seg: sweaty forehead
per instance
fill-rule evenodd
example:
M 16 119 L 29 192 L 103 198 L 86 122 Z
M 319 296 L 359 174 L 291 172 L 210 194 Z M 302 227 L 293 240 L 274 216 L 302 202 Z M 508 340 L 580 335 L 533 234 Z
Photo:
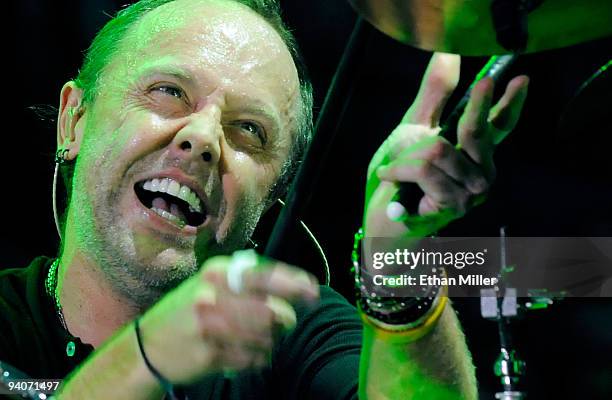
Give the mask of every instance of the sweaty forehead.
M 244 5 L 229 0 L 177 0 L 156 8 L 145 15 L 126 35 L 121 51 L 129 71 L 137 71 L 140 67 L 163 60 L 183 66 L 196 76 L 201 73 L 218 84 L 230 86 L 265 85 L 267 89 L 289 99 L 294 98 L 298 85 L 297 72 L 289 51 L 277 32 L 261 17 Z

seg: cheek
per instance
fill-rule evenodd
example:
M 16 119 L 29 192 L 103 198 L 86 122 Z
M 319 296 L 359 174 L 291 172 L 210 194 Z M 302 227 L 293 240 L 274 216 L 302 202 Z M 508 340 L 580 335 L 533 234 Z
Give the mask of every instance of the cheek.
M 114 170 L 125 170 L 135 161 L 150 153 L 161 146 L 165 139 L 164 130 L 165 126 L 164 120 L 154 114 L 153 113 L 130 113 L 118 120 L 116 116 L 101 116 L 98 123 L 93 125 L 96 131 L 88 132 L 83 143 L 88 154 L 94 154 L 94 167 L 99 168 L 98 172 L 105 172 L 104 167 L 107 171 Z M 104 119 L 108 121 L 117 121 L 114 123 L 103 123 Z
M 131 117 L 126 119 L 123 125 L 118 129 L 117 150 L 125 152 L 132 161 L 134 161 L 166 145 L 169 140 L 168 129 L 169 131 L 168 122 L 156 114 L 145 112 L 140 113 L 134 113 Z
M 251 202 L 261 202 L 266 199 L 270 188 L 278 178 L 280 169 L 276 161 L 263 163 L 257 161 L 250 156 L 240 152 L 234 152 L 227 163 L 228 171 L 223 177 L 224 190 L 226 194 L 236 193 L 236 196 L 248 198 Z

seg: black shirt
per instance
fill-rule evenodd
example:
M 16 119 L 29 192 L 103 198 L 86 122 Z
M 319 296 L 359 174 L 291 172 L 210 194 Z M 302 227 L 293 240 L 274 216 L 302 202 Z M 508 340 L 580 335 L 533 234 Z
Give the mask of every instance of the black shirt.
M 314 309 L 296 305 L 298 321 L 296 328 L 279 340 L 274 349 L 270 367 L 260 370 L 243 371 L 234 375 L 210 374 L 197 384 L 185 389 L 189 399 L 308 399 L 337 400 L 357 398 L 358 370 L 362 326 L 356 311 L 343 297 L 329 288 L 321 286 L 321 301 Z M 83 343 L 63 329 L 50 297 L 45 293 L 44 282 L 52 260 L 39 256 L 26 268 L 11 269 L 0 272 L 0 360 L 20 369 L 33 378 L 62 379 L 93 351 L 93 347 Z

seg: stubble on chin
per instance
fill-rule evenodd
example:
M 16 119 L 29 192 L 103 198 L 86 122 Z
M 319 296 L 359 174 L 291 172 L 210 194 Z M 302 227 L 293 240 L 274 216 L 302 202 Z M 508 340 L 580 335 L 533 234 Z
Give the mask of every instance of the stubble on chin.
M 203 235 L 194 239 L 171 235 L 160 235 L 160 240 L 165 244 L 157 250 L 139 248 L 135 234 L 125 221 L 109 207 L 98 204 L 100 198 L 93 203 L 91 220 L 96 221 L 83 230 L 81 247 L 87 249 L 88 254 L 99 266 L 110 284 L 119 295 L 141 309 L 147 309 L 167 293 L 197 272 L 208 258 L 218 255 L 228 255 L 234 251 L 245 247 L 257 224 L 263 210 L 261 202 L 245 200 L 235 207 L 233 215 L 229 216 L 227 206 L 224 201 L 218 214 L 219 220 L 232 219 L 226 223 L 228 228 L 216 233 L 214 240 L 205 240 Z M 105 203 L 118 204 L 116 199 L 110 198 Z

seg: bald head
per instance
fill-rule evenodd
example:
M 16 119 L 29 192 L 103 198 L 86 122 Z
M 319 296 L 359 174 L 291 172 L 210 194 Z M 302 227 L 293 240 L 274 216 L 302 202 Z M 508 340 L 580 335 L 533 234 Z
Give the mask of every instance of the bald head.
M 215 7 L 219 12 L 216 17 L 221 17 L 224 9 L 226 13 L 232 11 L 232 7 L 249 8 L 252 14 L 242 13 L 243 18 L 260 18 L 268 24 L 261 24 L 261 35 L 270 34 L 270 27 L 274 30 L 283 42 L 293 61 L 299 83 L 298 109 L 295 116 L 295 132 L 291 156 L 284 167 L 284 171 L 271 193 L 270 197 L 275 198 L 283 194 L 294 174 L 296 167 L 310 140 L 312 129 L 312 87 L 308 79 L 305 66 L 297 48 L 294 38 L 282 21 L 277 3 L 272 0 L 142 0 L 119 12 L 115 18 L 108 22 L 98 34 L 87 51 L 83 65 L 75 81 L 78 86 L 83 89 L 84 104 L 91 103 L 99 92 L 101 79 L 105 68 L 109 66 L 119 49 L 128 48 L 130 43 L 143 49 L 151 39 L 146 37 L 145 33 L 157 33 L 154 37 L 159 40 L 164 38 L 163 32 L 168 32 L 185 22 L 186 17 L 195 15 L 192 7 L 208 6 L 211 11 Z M 234 29 L 228 24 L 225 32 L 218 32 L 227 37 L 240 32 L 240 26 L 233 25 Z M 215 53 L 212 48 L 208 56 L 223 57 L 228 51 L 221 46 Z M 254 65 L 243 59 L 245 69 Z M 233 51 L 239 63 L 240 51 Z M 143 18 L 149 14 L 153 17 L 148 22 Z M 132 57 L 131 64 L 136 65 L 138 60 Z M 198 19 L 192 19 L 193 24 Z
M 63 97 L 72 105 L 82 88 L 84 109 L 77 124 L 58 124 L 63 138 L 76 137 L 73 155 L 78 154 L 72 186 L 77 189 L 71 194 L 66 239 L 104 269 L 105 274 L 122 293 L 150 299 L 195 272 L 201 259 L 216 254 L 230 252 L 245 245 L 276 187 L 286 188 L 287 169 L 302 135 L 300 121 L 310 111 L 293 48 L 268 18 L 241 3 L 227 0 L 145 0 L 123 11 L 103 28 L 92 44 L 78 79 L 64 86 Z M 159 196 L 162 181 L 168 183 L 163 192 L 175 197 Z M 190 198 L 180 185 L 186 186 L 197 198 Z M 169 180 L 174 180 L 179 186 L 170 187 Z

